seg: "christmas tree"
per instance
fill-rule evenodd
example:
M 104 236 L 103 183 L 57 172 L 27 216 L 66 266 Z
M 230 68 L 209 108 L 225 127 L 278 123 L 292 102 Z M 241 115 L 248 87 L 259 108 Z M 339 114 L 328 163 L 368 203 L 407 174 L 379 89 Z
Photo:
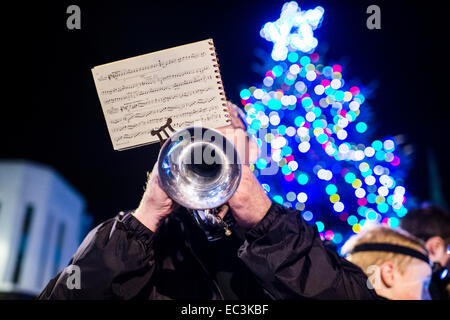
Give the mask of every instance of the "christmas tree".
M 303 12 L 295 1 L 284 4 L 279 19 L 265 24 L 259 33 L 263 38 L 273 43 L 273 50 L 265 62 L 267 69 L 261 84 L 240 91 L 241 102 L 244 107 L 248 131 L 256 140 L 262 151 L 257 161 L 250 167 L 273 201 L 299 210 L 304 220 L 316 225 L 322 239 L 330 240 L 340 247 L 349 236 L 374 223 L 382 223 L 395 228 L 406 213 L 406 193 L 404 181 L 408 166 L 408 157 L 403 151 L 400 136 L 381 139 L 372 138 L 373 133 L 370 129 L 370 110 L 367 104 L 363 86 L 347 83 L 343 77 L 343 66 L 336 64 L 327 66 L 316 50 L 319 41 L 314 37 L 314 30 L 320 27 L 325 11 L 321 6 Z

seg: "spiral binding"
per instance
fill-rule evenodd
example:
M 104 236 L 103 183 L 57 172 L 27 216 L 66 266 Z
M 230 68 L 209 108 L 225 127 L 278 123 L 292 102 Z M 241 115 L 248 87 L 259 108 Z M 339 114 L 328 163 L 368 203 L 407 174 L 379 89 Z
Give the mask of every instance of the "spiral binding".
M 217 84 L 219 85 L 218 89 L 220 90 L 222 105 L 224 107 L 223 112 L 225 110 L 227 119 L 226 122 L 231 123 L 231 117 L 230 112 L 227 106 L 226 99 L 226 95 L 224 89 L 223 83 L 221 79 L 219 66 L 220 67 L 219 62 L 218 64 L 219 59 L 218 59 L 214 44 L 212 39 L 210 39 L 208 43 L 212 46 L 208 49 L 212 50 L 211 55 L 214 58 L 211 60 L 217 63 L 213 65 L 216 68 L 214 72 L 216 73 L 216 79 L 218 79 Z

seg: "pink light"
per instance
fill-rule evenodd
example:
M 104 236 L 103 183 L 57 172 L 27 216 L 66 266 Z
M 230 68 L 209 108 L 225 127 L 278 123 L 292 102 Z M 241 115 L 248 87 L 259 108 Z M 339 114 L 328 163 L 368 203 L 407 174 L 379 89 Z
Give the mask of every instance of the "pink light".
M 321 85 L 325 88 L 330 85 L 330 81 L 327 79 L 325 79 L 321 81 Z
M 266 76 L 270 77 L 274 79 L 276 78 L 272 71 L 273 70 L 270 70 L 266 72 Z
M 325 232 L 325 239 L 327 240 L 331 240 L 334 238 L 334 234 L 333 231 L 329 231 L 331 230 Z
M 392 159 L 391 163 L 393 166 L 398 166 L 400 163 L 400 158 L 398 156 L 394 156 L 393 161 Z
M 350 92 L 351 92 L 353 96 L 355 96 L 360 93 L 360 89 L 358 87 L 354 86 L 350 88 Z
M 341 73 L 342 71 L 342 67 L 339 65 L 335 65 L 332 67 L 333 71 L 333 72 L 337 72 Z
M 357 201 L 357 202 L 359 206 L 363 206 L 367 205 L 367 199 L 363 197 L 364 198 L 359 198 Z
M 290 175 L 286 175 L 284 176 L 285 180 L 289 182 L 293 180 L 294 178 L 294 174 L 292 173 L 288 174 Z
M 293 155 L 290 155 L 285 157 L 287 163 L 288 163 L 293 160 L 294 160 L 294 159 Z
M 319 55 L 317 53 L 313 53 L 309 56 L 311 61 L 315 63 L 316 62 L 319 60 Z

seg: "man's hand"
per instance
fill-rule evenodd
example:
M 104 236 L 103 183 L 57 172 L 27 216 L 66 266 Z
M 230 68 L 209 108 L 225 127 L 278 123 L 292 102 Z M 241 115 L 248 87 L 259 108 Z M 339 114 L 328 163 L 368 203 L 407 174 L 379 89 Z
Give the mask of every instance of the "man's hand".
M 242 175 L 240 184 L 234 195 L 228 201 L 232 213 L 238 224 L 245 229 L 249 230 L 262 220 L 267 212 L 271 205 L 271 201 L 268 197 L 265 192 L 248 166 L 242 164 Z
M 152 231 L 155 232 L 159 225 L 167 215 L 171 213 L 175 204 L 167 195 L 160 186 L 159 181 L 157 164 L 155 164 L 147 182 L 147 186 L 139 206 L 133 214 L 139 221 Z

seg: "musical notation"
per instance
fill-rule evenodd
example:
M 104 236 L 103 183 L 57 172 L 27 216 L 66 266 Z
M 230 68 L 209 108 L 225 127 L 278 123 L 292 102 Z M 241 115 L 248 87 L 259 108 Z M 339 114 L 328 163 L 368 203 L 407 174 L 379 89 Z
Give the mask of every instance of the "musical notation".
M 223 106 L 223 95 L 219 83 L 217 67 L 212 55 L 210 40 L 206 40 L 187 45 L 148 54 L 96 67 L 92 71 L 105 118 L 114 148 L 119 150 L 147 143 L 162 141 L 161 134 L 167 135 L 166 129 L 177 130 L 201 122 L 203 126 L 215 128 L 226 125 L 227 118 Z

